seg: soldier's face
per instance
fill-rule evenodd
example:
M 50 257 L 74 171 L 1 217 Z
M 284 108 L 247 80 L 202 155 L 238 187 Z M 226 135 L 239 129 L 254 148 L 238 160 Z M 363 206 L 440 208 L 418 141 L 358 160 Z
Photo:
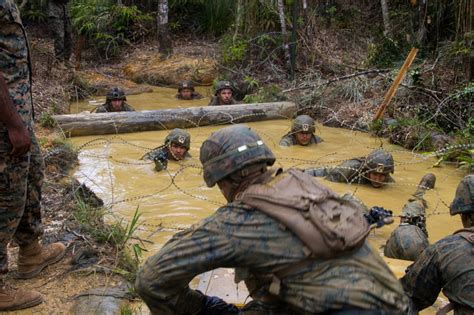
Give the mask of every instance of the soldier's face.
M 295 135 L 297 141 L 299 145 L 304 145 L 304 146 L 309 144 L 311 140 L 312 133 L 306 132 L 297 132 Z
M 187 88 L 185 88 L 181 90 L 180 94 L 182 99 L 187 100 L 191 100 L 192 98 L 192 90 Z
M 172 155 L 176 160 L 180 160 L 184 159 L 185 155 L 187 151 L 186 147 L 173 143 L 170 146 L 170 150 L 172 154 Z
M 112 99 L 111 103 L 113 111 L 121 111 L 121 107 L 122 107 L 123 100 L 117 99 L 113 100 Z
M 369 172 L 368 175 L 368 179 L 369 179 L 371 184 L 374 188 L 378 188 L 382 187 L 385 183 L 387 179 L 387 174 L 375 172 Z
M 226 104 L 230 103 L 233 94 L 231 89 L 224 89 L 219 92 L 219 96 L 220 102 Z

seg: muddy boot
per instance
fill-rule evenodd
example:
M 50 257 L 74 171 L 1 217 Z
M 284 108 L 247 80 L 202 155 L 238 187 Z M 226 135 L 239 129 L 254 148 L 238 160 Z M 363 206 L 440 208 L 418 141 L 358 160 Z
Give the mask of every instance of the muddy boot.
M 35 240 L 34 242 L 27 246 L 20 247 L 18 258 L 18 278 L 22 279 L 26 279 L 34 277 L 42 271 L 46 267 L 59 261 L 64 257 L 66 248 L 62 243 L 54 243 L 44 247 L 39 244 L 38 240 Z
M 412 195 L 417 198 L 421 198 L 424 194 L 426 190 L 432 189 L 435 187 L 436 177 L 433 173 L 428 173 L 423 176 L 418 185 L 416 192 Z
M 4 284 L 4 285 L 0 287 L 0 311 L 11 311 L 23 309 L 32 307 L 42 303 L 43 299 L 39 292 L 28 290 L 23 290 L 14 288 Z

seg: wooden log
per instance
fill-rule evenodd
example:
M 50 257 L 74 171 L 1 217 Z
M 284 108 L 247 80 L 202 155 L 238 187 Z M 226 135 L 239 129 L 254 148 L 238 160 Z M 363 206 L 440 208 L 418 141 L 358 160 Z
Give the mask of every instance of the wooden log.
M 259 103 L 236 105 L 216 106 L 194 107 L 132 112 L 102 113 L 86 113 L 66 115 L 57 115 L 53 116 L 57 124 L 57 127 L 61 129 L 65 135 L 69 137 L 74 136 L 97 135 L 136 132 L 155 130 L 164 130 L 176 128 L 189 128 L 210 125 L 218 125 L 234 123 L 239 123 L 277 119 L 290 119 L 296 110 L 296 104 L 292 102 L 275 102 L 273 103 Z

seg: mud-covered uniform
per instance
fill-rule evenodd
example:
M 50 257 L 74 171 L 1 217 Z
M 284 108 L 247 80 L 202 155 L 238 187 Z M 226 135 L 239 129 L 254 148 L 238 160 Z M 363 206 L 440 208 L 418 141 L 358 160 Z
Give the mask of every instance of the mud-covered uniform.
M 21 246 L 26 246 L 36 240 L 43 232 L 41 221 L 41 210 L 40 205 L 44 163 L 33 129 L 31 87 L 30 82 L 29 54 L 27 38 L 21 21 L 19 12 L 13 0 L 0 0 L 0 70 L 8 86 L 9 93 L 19 115 L 30 133 L 32 144 L 29 152 L 21 157 L 11 157 L 12 145 L 8 136 L 8 132 L 4 124 L 0 121 L 0 273 L 6 273 L 8 268 L 7 257 L 7 246 L 12 238 Z
M 457 232 L 452 235 L 442 239 L 427 248 L 416 261 L 416 262 L 409 267 L 407 274 L 400 280 L 403 286 L 405 291 L 410 298 L 416 310 L 420 311 L 433 304 L 438 296 L 441 290 L 454 306 L 454 315 L 461 315 L 474 314 L 474 228 L 469 228 Z
M 230 102 L 225 104 L 221 104 L 218 96 L 213 96 L 208 105 L 209 106 L 215 106 L 226 105 L 230 105 L 241 104 L 238 102 L 233 98 L 231 98 Z
M 282 137 L 279 143 L 280 146 L 283 146 L 287 147 L 295 145 L 298 145 L 298 140 L 297 142 L 296 135 L 292 132 L 291 132 Z M 323 141 L 320 137 L 313 134 L 309 143 L 310 144 L 317 144 L 322 142 Z
M 126 112 L 135 111 L 135 109 L 131 106 L 125 102 L 123 102 L 121 106 L 121 110 L 119 111 L 115 111 L 111 109 L 112 104 L 106 103 L 97 107 L 97 108 L 95 111 L 95 113 L 99 113 L 116 112 Z
M 176 160 L 170 152 L 167 146 L 165 145 L 164 145 L 145 154 L 142 158 L 142 160 L 149 160 L 154 162 L 155 164 L 155 169 L 156 171 L 160 171 L 167 168 L 168 162 L 169 159 L 177 161 Z M 186 158 L 192 157 L 191 156 L 187 151 L 185 157 Z
M 72 30 L 70 18 L 67 5 L 69 0 L 50 0 L 48 3 L 48 21 L 50 30 L 53 34 L 54 42 L 54 47 L 55 55 L 58 60 L 65 61 L 69 60 L 71 55 L 72 49 Z
M 141 296 L 151 308 L 152 312 L 159 314 L 172 314 L 159 312 L 165 305 L 175 314 L 185 314 L 189 312 L 197 312 L 201 307 L 202 295 L 190 289 L 187 284 L 197 275 L 219 267 L 236 267 L 236 281 L 245 280 L 250 292 L 256 295 L 268 293 L 272 273 L 283 267 L 299 262 L 307 257 L 302 243 L 292 232 L 282 229 L 280 223 L 257 210 L 249 208 L 240 203 L 229 203 L 191 228 L 177 234 L 155 255 L 148 259 L 138 275 L 136 286 Z M 311 314 L 340 309 L 365 309 L 395 311 L 389 314 L 403 314 L 407 302 L 400 285 L 379 255 L 366 243 L 354 253 L 348 253 L 336 259 L 316 259 L 293 274 L 282 279 L 279 295 L 280 301 L 296 314 L 306 311 Z
M 195 100 L 202 99 L 203 97 L 202 95 L 196 92 L 192 92 L 191 99 L 191 100 Z M 175 95 L 175 98 L 181 100 L 186 100 L 188 99 L 183 99 L 180 93 L 179 93 Z

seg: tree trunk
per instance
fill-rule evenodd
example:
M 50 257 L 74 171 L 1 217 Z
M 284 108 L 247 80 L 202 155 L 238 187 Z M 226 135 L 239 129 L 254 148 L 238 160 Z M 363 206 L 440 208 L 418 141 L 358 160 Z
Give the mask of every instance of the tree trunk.
M 299 12 L 299 1 L 295 0 L 293 3 L 292 14 L 292 30 L 291 34 L 290 53 L 290 80 L 294 80 L 295 76 L 296 67 L 297 51 L 297 31 Z
M 470 42 L 469 44 L 470 48 L 470 52 L 468 57 L 469 59 L 469 64 L 467 78 L 469 83 L 470 82 L 474 81 L 474 40 L 472 35 L 474 31 L 474 0 L 470 0 L 468 4 L 469 6 L 469 17 L 470 21 L 469 26 L 469 31 L 471 35 L 470 38 Z
M 384 28 L 384 35 L 388 37 L 391 37 L 391 25 L 389 15 L 389 11 L 388 7 L 387 0 L 381 0 L 382 13 Z
M 176 128 L 190 128 L 209 125 L 219 125 L 229 123 L 241 123 L 255 121 L 260 121 L 278 119 L 288 119 L 296 110 L 296 105 L 292 102 L 275 102 L 273 103 L 260 103 L 237 105 L 196 107 L 134 112 L 102 113 L 88 114 L 57 115 L 53 116 L 58 126 L 66 136 L 77 136 L 111 134 L 137 132 L 155 130 L 164 130 Z
M 238 0 L 237 5 L 236 20 L 235 25 L 235 29 L 233 37 L 233 41 L 235 42 L 235 40 L 236 40 L 240 30 L 242 17 L 243 13 L 243 0 Z
M 284 5 L 283 0 L 278 0 L 277 4 L 278 6 L 278 10 L 281 27 L 284 48 L 285 60 L 288 66 L 288 69 L 292 69 L 291 68 L 290 49 L 289 48 L 287 34 L 287 30 L 285 16 Z
M 157 24 L 157 34 L 159 45 L 159 51 L 162 57 L 168 57 L 172 52 L 172 44 L 171 39 L 169 34 L 168 23 L 168 13 L 169 9 L 168 4 L 168 0 L 158 0 Z

